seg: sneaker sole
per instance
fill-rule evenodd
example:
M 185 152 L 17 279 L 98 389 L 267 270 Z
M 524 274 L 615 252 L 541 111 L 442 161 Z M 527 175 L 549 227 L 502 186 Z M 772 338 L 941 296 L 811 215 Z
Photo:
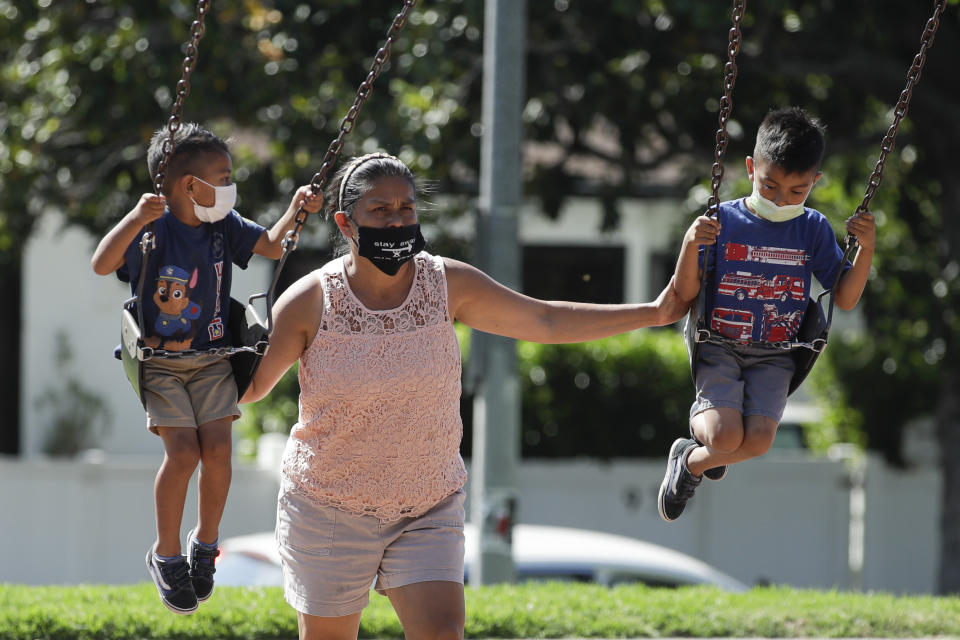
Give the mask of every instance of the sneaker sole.
M 189 550 L 192 546 L 192 540 L 194 539 L 196 532 L 196 527 L 189 532 L 187 537 L 188 553 L 188 561 L 189 559 Z M 215 589 L 215 583 L 210 592 L 207 596 L 202 599 L 198 597 L 198 603 L 202 603 L 208 601 L 212 595 Z
M 157 589 L 161 601 L 168 610 L 178 615 L 189 615 L 193 613 L 197 610 L 197 606 L 190 609 L 182 609 L 174 606 L 167 601 L 164 597 L 161 588 L 158 583 L 158 579 L 154 572 L 154 569 L 151 560 L 151 556 L 153 553 L 153 546 L 147 551 L 146 562 L 149 573 Z
M 668 462 L 666 471 L 658 493 L 657 505 L 659 514 L 664 521 L 669 522 L 673 522 L 677 518 L 670 518 L 665 514 L 663 504 L 666 491 L 669 483 L 670 473 L 670 466 L 669 461 L 673 459 L 676 449 L 683 444 L 684 439 L 676 439 L 673 444 L 668 455 Z

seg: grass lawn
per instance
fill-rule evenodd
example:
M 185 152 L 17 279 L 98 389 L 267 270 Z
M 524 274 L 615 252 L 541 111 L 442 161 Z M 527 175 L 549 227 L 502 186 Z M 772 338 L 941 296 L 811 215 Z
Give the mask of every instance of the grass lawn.
M 665 589 L 631 586 L 608 588 L 587 584 L 535 583 L 466 589 L 467 638 L 767 637 L 960 637 L 960 597 L 897 597 L 886 594 L 862 594 L 778 588 L 756 588 L 746 593 L 733 594 L 710 588 Z M 280 588 L 217 588 L 213 598 L 191 616 L 175 616 L 162 607 L 152 583 L 126 586 L 32 587 L 0 584 L 0 638 L 7 640 L 233 639 L 292 640 L 297 637 L 295 612 L 284 602 Z M 402 638 L 400 626 L 387 598 L 371 593 L 371 603 L 364 614 L 360 632 L 361 638 Z

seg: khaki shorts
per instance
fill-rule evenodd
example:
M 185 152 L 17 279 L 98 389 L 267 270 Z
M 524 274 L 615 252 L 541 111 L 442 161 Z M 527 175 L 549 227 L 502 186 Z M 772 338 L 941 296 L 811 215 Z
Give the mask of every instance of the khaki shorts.
M 276 533 L 283 570 L 285 599 L 299 612 L 313 616 L 336 617 L 358 613 L 368 604 L 370 590 L 376 578 L 376 592 L 384 594 L 386 590 L 425 581 L 443 581 L 463 583 L 464 565 L 464 510 L 465 492 L 461 489 L 444 499 L 422 516 L 383 523 L 376 517 L 354 515 L 333 507 L 317 506 L 304 497 L 293 493 L 283 493 L 279 496 Z
M 144 363 L 144 397 L 146 402 L 147 428 L 156 435 L 158 427 L 198 427 L 209 422 L 227 417 L 237 418 L 241 415 L 237 403 L 237 389 L 228 357 L 220 355 L 204 355 L 193 357 L 150 360 Z

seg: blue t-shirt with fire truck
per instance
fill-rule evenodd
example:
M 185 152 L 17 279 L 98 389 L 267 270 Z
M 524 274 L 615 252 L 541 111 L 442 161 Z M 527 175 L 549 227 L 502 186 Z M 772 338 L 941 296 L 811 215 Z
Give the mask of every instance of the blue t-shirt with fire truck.
M 705 308 L 705 316 L 712 333 L 736 340 L 763 342 L 792 341 L 799 329 L 810 293 L 812 275 L 826 290 L 833 287 L 843 259 L 843 252 L 827 219 L 818 211 L 807 207 L 800 216 L 784 222 L 770 222 L 750 212 L 742 199 L 721 203 L 718 215 L 722 227 L 716 243 L 710 247 Z M 842 268 L 847 269 L 851 266 L 848 261 Z M 700 246 L 701 262 L 704 248 Z
M 143 291 L 144 325 L 140 330 L 148 346 L 175 351 L 221 347 L 232 342 L 228 333 L 233 263 L 245 269 L 264 227 L 232 211 L 222 220 L 193 227 L 182 223 L 167 209 L 154 225 L 156 244 L 149 257 Z M 131 283 L 131 291 L 135 294 L 142 262 L 140 243 L 144 228 L 126 250 L 125 263 L 116 273 L 120 280 Z

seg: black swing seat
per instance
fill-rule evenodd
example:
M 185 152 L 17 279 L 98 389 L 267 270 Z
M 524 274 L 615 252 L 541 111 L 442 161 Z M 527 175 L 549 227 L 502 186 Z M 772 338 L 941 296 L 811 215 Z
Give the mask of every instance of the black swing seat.
M 705 326 L 700 299 L 692 305 L 684 327 L 684 335 L 692 374 L 694 378 L 700 345 L 705 342 L 716 344 L 756 344 L 777 349 L 790 351 L 795 366 L 788 390 L 788 396 L 797 390 L 811 371 L 817 359 L 826 346 L 830 325 L 830 316 L 823 310 L 822 297 L 829 295 L 832 291 L 825 291 L 818 296 L 809 298 L 803 319 L 794 340 L 788 342 L 766 343 L 738 340 L 715 334 Z
M 124 303 L 121 321 L 121 340 L 119 355 L 126 375 L 138 397 L 145 406 L 143 391 L 143 363 L 148 360 L 157 359 L 187 358 L 211 354 L 229 356 L 238 390 L 238 399 L 246 391 L 268 346 L 268 331 L 251 302 L 262 295 L 250 297 L 251 304 L 245 306 L 235 299 L 230 298 L 230 319 L 228 325 L 233 344 L 231 346 L 198 350 L 171 351 L 146 347 L 137 319 L 135 296 Z

